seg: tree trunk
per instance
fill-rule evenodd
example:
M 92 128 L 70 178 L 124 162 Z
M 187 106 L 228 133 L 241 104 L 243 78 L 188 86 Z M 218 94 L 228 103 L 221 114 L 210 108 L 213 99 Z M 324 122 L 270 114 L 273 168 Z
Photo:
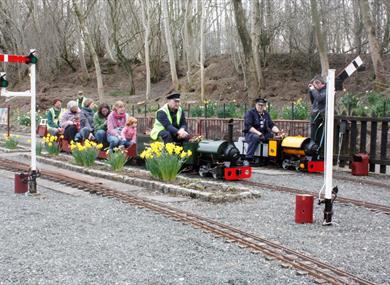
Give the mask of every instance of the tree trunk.
M 146 78 L 146 85 L 145 100 L 148 101 L 150 97 L 151 83 L 150 66 L 149 49 L 149 45 L 150 23 L 150 18 L 149 5 L 148 1 L 145 1 L 141 0 L 141 6 L 142 18 L 145 32 L 144 39 L 145 56 Z
M 84 48 L 84 44 L 83 42 L 81 32 L 78 37 L 78 49 L 80 64 L 82 72 L 82 80 L 84 81 L 88 81 L 90 78 L 87 67 L 85 59 Z
M 359 5 L 358 0 L 353 0 L 352 3 L 353 12 L 354 18 L 354 45 L 356 48 L 356 52 L 357 54 L 361 54 L 362 50 L 362 31 L 363 27 L 359 11 Z
M 236 23 L 238 33 L 240 37 L 243 48 L 245 60 L 245 67 L 248 90 L 248 95 L 249 99 L 254 100 L 258 95 L 259 86 L 257 82 L 255 66 L 253 58 L 252 46 L 252 42 L 250 36 L 246 27 L 246 22 L 241 0 L 232 0 L 234 9 L 234 15 Z
M 251 24 L 252 44 L 253 56 L 256 73 L 256 75 L 258 86 L 258 93 L 261 98 L 262 96 L 262 90 L 265 86 L 262 71 L 260 57 L 260 42 L 261 34 L 260 11 L 260 6 L 258 0 L 251 0 Z
M 187 67 L 187 80 L 188 84 L 191 84 L 191 78 L 190 80 L 191 70 L 191 66 L 192 62 L 190 58 L 192 56 L 190 52 L 191 48 L 191 43 L 192 43 L 190 31 L 191 31 L 191 24 L 190 19 L 189 19 L 192 14 L 192 0 L 187 0 L 185 8 L 185 12 L 184 31 L 184 38 L 185 52 Z
M 135 87 L 133 79 L 133 71 L 130 60 L 124 55 L 121 47 L 120 46 L 117 34 L 118 32 L 118 26 L 119 18 L 118 9 L 117 4 L 118 6 L 118 1 L 116 0 L 112 0 L 114 1 L 108 1 L 108 3 L 110 7 L 110 15 L 112 23 L 112 38 L 115 49 L 117 56 L 118 59 L 121 65 L 125 70 L 128 76 L 129 82 L 129 94 L 131 95 L 135 94 Z
M 383 63 L 380 52 L 381 51 L 378 39 L 376 37 L 375 32 L 375 28 L 371 20 L 370 14 L 370 10 L 368 0 L 359 0 L 360 11 L 363 19 L 363 23 L 365 28 L 368 35 L 369 44 L 371 56 L 375 74 L 375 82 L 376 80 L 375 88 L 378 92 L 384 90 L 386 86 L 386 82 L 384 74 L 384 68 Z
M 75 0 L 73 0 L 73 6 L 74 10 L 79 22 L 81 32 L 85 42 L 86 42 L 89 52 L 92 57 L 95 68 L 97 83 L 97 90 L 100 103 L 104 101 L 104 90 L 101 70 L 99 62 L 98 56 L 94 48 L 92 40 L 85 22 L 85 17 L 81 12 L 78 6 L 77 5 Z
M 201 102 L 204 102 L 204 90 L 205 84 L 204 60 L 204 24 L 205 12 L 204 1 L 202 0 L 201 7 L 200 26 L 200 73 L 201 95 L 200 93 Z
M 327 76 L 328 71 L 329 67 L 329 63 L 327 53 L 327 46 L 325 37 L 321 30 L 319 14 L 319 12 L 317 8 L 317 0 L 310 0 L 311 6 L 311 10 L 312 22 L 314 26 L 316 37 L 317 47 L 319 52 L 322 72 L 321 73 L 324 78 Z
M 172 35 L 170 29 L 168 11 L 168 5 L 167 0 L 162 0 L 162 7 L 164 26 L 165 33 L 165 37 L 168 54 L 170 67 L 172 82 L 173 87 L 177 89 L 179 88 L 179 84 L 178 79 L 176 68 L 175 55 L 172 42 Z

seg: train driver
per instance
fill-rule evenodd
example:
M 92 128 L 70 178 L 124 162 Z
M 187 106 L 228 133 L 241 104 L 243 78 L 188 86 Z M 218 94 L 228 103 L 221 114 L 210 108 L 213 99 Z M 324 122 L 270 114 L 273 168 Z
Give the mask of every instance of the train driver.
M 267 142 L 269 139 L 274 137 L 274 133 L 280 133 L 279 129 L 273 122 L 269 114 L 266 110 L 266 105 L 267 101 L 263 98 L 259 98 L 254 101 L 256 102 L 255 107 L 246 112 L 244 119 L 244 129 L 245 139 L 248 144 L 248 147 L 246 155 L 246 159 L 249 161 L 253 160 L 254 154 L 260 142 Z
M 156 117 L 153 128 L 151 131 L 150 136 L 153 140 L 157 140 L 160 136 L 164 143 L 174 142 L 181 143 L 189 140 L 189 134 L 187 129 L 187 125 L 184 112 L 180 104 L 180 92 L 175 91 L 166 96 L 167 103 L 158 110 L 156 114 Z

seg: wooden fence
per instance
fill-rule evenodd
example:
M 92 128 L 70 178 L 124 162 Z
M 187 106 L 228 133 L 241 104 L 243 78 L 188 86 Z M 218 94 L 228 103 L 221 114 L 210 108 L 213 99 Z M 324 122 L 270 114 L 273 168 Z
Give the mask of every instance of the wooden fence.
M 388 150 L 390 146 L 389 129 L 389 124 L 390 118 L 376 118 L 335 116 L 334 158 L 340 160 L 340 165 L 345 165 L 352 161 L 353 155 L 358 152 L 365 152 L 369 153 L 370 161 L 370 171 L 375 171 L 375 164 L 380 165 L 380 173 L 386 173 L 386 166 L 390 164 L 390 153 Z M 188 126 L 190 133 L 200 135 L 208 139 L 226 139 L 228 132 L 228 125 L 229 119 L 213 118 L 187 118 Z M 310 122 L 305 120 L 274 120 L 274 123 L 290 135 L 310 136 Z M 139 132 L 144 132 L 153 127 L 154 118 L 150 117 L 140 117 L 138 119 Z M 235 119 L 233 137 L 235 141 L 242 135 L 243 123 L 243 119 Z

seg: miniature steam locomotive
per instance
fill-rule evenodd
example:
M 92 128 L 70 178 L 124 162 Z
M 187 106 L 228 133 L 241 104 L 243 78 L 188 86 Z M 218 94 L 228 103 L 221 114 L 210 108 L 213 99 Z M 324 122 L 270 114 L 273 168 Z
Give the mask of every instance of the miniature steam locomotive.
M 257 165 L 266 165 L 273 162 L 279 165 L 284 169 L 294 169 L 298 171 L 319 172 L 323 172 L 323 161 L 319 159 L 318 146 L 315 142 L 308 137 L 294 136 L 286 136 L 288 137 L 271 139 L 268 142 L 260 143 L 254 155 Z M 243 137 L 240 137 L 234 144 L 239 149 L 242 156 L 246 156 L 246 150 L 248 145 Z

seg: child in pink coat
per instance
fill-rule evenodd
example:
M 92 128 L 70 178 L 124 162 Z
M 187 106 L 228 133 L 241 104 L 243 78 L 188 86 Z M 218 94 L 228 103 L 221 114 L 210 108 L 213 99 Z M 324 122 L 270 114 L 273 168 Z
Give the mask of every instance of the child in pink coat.
M 126 122 L 126 126 L 122 129 L 121 133 L 121 137 L 124 141 L 125 140 L 131 145 L 136 143 L 137 127 L 137 119 L 133 117 L 130 116 L 127 120 Z

